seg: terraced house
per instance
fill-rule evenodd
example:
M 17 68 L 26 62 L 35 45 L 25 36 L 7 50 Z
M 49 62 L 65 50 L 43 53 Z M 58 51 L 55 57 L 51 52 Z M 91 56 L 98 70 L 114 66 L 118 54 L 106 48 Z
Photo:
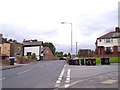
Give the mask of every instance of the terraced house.
M 120 54 L 120 28 L 118 27 L 116 27 L 115 30 L 116 31 L 110 32 L 102 36 L 97 38 L 96 43 L 96 55 L 99 56 L 103 57 L 106 56 L 119 56 Z

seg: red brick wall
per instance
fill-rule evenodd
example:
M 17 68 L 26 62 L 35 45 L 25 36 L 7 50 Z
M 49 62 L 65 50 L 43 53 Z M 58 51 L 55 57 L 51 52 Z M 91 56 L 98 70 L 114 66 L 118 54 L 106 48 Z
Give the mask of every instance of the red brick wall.
M 101 54 L 99 54 L 99 51 L 100 47 L 97 47 L 96 50 L 96 54 L 95 52 L 94 57 L 119 57 L 120 56 L 120 52 L 118 52 L 118 46 L 114 46 L 113 49 L 113 53 L 107 54 L 104 52 L 104 48 L 101 48 Z

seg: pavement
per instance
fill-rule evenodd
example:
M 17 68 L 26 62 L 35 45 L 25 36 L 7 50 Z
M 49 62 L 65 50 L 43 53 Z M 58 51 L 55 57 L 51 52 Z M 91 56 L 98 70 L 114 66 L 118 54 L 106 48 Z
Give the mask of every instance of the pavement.
M 25 65 L 28 65 L 26 64 L 20 64 L 14 63 L 14 65 L 0 65 L 0 70 L 12 69 L 13 68 L 21 67 Z

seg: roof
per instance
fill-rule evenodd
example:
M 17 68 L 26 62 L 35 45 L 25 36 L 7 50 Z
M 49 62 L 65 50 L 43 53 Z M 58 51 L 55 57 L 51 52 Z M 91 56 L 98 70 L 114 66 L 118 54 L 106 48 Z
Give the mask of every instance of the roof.
M 26 46 L 39 46 L 43 44 L 43 41 L 34 41 L 36 42 L 30 41 L 23 41 L 23 45 Z
M 120 38 L 120 32 L 117 32 L 113 31 L 115 32 L 110 32 L 102 36 L 101 36 L 98 38 L 96 39 L 102 39 L 115 38 Z
M 91 49 L 79 49 L 79 51 L 91 51 Z
M 48 50 L 53 54 L 49 47 L 43 47 L 44 51 L 43 49 L 43 53 L 44 53 Z
M 2 43 L 9 43 L 9 40 L 8 42 L 6 38 L 2 38 Z
M 110 32 L 106 34 L 101 36 L 98 38 L 96 39 L 104 39 L 111 38 L 113 36 L 114 32 Z
M 106 34 L 102 36 L 101 36 L 98 38 L 96 39 L 103 39 L 116 38 L 120 38 L 120 28 L 119 27 L 115 27 L 115 31 L 109 32 Z

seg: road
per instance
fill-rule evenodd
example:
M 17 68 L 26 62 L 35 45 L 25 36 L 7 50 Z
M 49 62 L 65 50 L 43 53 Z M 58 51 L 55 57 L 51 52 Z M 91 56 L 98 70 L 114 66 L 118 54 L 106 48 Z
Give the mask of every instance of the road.
M 114 88 L 118 88 L 118 64 L 112 64 L 110 65 L 104 65 L 88 66 L 82 66 L 66 65 L 66 67 L 64 67 L 64 72 L 63 77 L 59 85 L 58 84 L 58 88 Z M 93 89 L 89 89 L 91 90 Z M 112 89 L 108 89 L 110 90 Z
M 54 89 L 61 88 L 118 88 L 118 64 L 104 65 L 89 66 L 83 65 L 85 66 L 78 65 L 80 66 L 72 65 L 68 65 L 65 61 L 61 60 L 57 60 L 55 61 L 43 61 L 37 62 L 33 64 L 30 64 L 20 67 L 7 70 L 3 70 L 2 75 L 2 79 L 0 79 L 3 83 L 2 84 L 3 88 L 56 88 Z
M 54 86 L 59 75 L 64 66 L 65 62 L 63 61 L 40 61 L 40 62 L 38 61 L 37 63 L 33 64 L 29 64 L 22 67 L 15 68 L 6 70 L 3 70 L 2 75 L 3 82 L 2 83 L 2 87 L 5 88 L 54 88 Z

